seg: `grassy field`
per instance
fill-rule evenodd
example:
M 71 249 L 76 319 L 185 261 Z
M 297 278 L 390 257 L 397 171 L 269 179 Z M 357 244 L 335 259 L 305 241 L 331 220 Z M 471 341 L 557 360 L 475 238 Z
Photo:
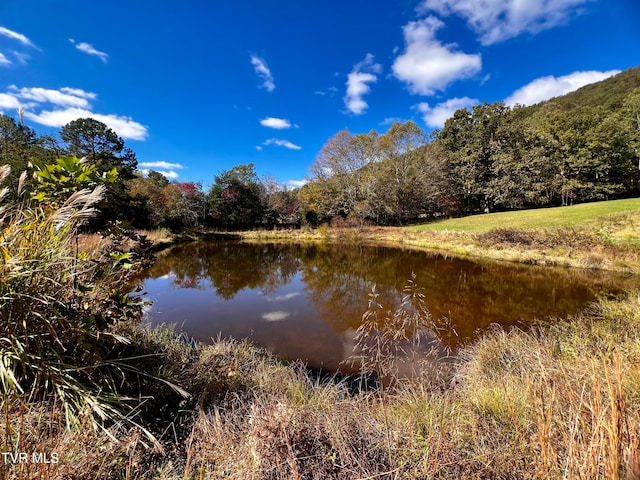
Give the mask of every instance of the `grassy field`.
M 440 231 L 447 230 L 454 231 L 477 232 L 500 228 L 523 229 L 544 229 L 562 227 L 580 227 L 602 222 L 604 217 L 636 212 L 640 212 L 640 198 L 608 201 L 581 204 L 571 206 L 485 214 L 445 220 L 408 228 L 419 231 Z
M 640 272 L 640 199 L 628 199 L 563 207 L 477 215 L 412 226 L 397 227 L 332 228 L 325 225 L 314 229 L 237 232 L 246 241 L 326 241 L 337 242 L 346 241 L 367 244 L 386 244 L 409 248 L 440 251 L 444 254 L 466 257 L 477 257 L 540 265 L 612 270 L 634 273 Z

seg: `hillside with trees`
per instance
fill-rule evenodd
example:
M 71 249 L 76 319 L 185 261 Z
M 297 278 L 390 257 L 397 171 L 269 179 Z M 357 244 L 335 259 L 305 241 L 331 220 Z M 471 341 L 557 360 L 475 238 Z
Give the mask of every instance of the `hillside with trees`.
M 83 157 L 98 175 L 116 174 L 100 207 L 101 217 L 92 221 L 95 227 L 116 221 L 127 221 L 136 228 L 164 228 L 181 231 L 204 228 L 233 229 L 315 226 L 325 223 L 343 226 L 382 225 L 402 225 L 476 213 L 546 207 L 639 196 L 640 188 L 640 68 L 633 68 L 606 80 L 586 86 L 574 92 L 530 107 L 511 107 L 499 102 L 456 111 L 441 130 L 428 135 L 414 122 L 395 123 L 385 132 L 353 133 L 342 129 L 328 140 L 311 166 L 306 185 L 298 189 L 285 188 L 272 179 L 260 179 L 253 164 L 239 165 L 214 175 L 208 190 L 198 183 L 171 181 L 153 170 L 144 174 L 137 170 L 137 156 L 109 126 L 92 119 L 77 119 L 62 127 L 58 138 L 38 135 L 35 131 L 6 115 L 0 115 L 0 164 L 9 164 L 13 181 L 26 169 L 41 169 L 63 156 Z M 64 162 L 55 167 L 64 170 Z
M 604 81 L 584 87 L 567 95 L 530 107 L 511 107 L 499 102 L 456 111 L 446 122 L 442 130 L 434 132 L 428 139 L 413 122 L 393 125 L 384 136 L 373 131 L 368 134 L 353 135 L 346 131 L 340 132 L 327 142 L 311 169 L 310 182 L 301 190 L 301 198 L 323 220 L 330 220 L 338 215 L 361 222 L 368 221 L 378 224 L 400 224 L 445 216 L 455 216 L 484 212 L 567 205 L 577 203 L 635 196 L 639 194 L 640 162 L 640 69 L 634 68 Z

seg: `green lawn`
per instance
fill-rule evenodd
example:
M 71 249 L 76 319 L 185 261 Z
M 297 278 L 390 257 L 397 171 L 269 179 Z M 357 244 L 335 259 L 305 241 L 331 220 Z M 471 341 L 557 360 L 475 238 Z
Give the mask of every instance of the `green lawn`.
M 575 227 L 599 221 L 603 216 L 640 211 L 640 198 L 629 199 L 597 202 L 564 207 L 547 208 L 476 215 L 466 217 L 444 220 L 423 225 L 415 226 L 409 228 L 419 230 L 484 231 L 499 228 L 516 228 L 521 229 L 536 228 Z

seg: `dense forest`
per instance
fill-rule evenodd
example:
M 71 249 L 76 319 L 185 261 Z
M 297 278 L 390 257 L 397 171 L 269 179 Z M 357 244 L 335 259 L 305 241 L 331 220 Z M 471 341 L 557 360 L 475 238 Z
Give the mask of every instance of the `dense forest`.
M 58 189 L 67 184 L 69 189 L 101 182 L 108 186 L 95 227 L 121 219 L 138 228 L 168 228 L 175 231 L 205 227 L 225 229 L 292 227 L 330 223 L 337 226 L 392 225 L 420 222 L 446 216 L 559 205 L 636 196 L 640 193 L 640 68 L 634 68 L 601 82 L 591 84 L 569 94 L 529 107 L 486 103 L 457 111 L 440 130 L 428 135 L 414 122 L 395 123 L 385 134 L 375 132 L 355 134 L 343 129 L 328 140 L 311 166 L 307 184 L 298 190 L 283 188 L 273 179 L 259 179 L 253 164 L 235 166 L 216 175 L 206 190 L 198 183 L 170 181 L 158 172 L 139 173 L 135 154 L 113 130 L 94 119 L 77 119 L 62 127 L 58 137 L 38 135 L 35 131 L 5 114 L 0 116 L 0 165 L 9 164 L 16 181 L 22 171 L 31 171 L 41 193 L 48 180 Z

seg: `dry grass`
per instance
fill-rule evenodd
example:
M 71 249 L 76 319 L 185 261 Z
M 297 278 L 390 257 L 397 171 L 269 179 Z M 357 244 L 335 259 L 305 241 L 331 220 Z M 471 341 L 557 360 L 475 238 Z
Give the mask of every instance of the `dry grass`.
M 60 453 L 59 464 L 40 467 L 41 478 L 237 479 L 365 479 L 378 478 L 409 479 L 634 479 L 640 474 L 640 296 L 634 294 L 623 300 L 601 301 L 592 311 L 575 319 L 531 332 L 494 330 L 462 354 L 452 384 L 435 384 L 421 377 L 396 382 L 394 388 L 353 394 L 344 383 L 314 379 L 301 365 L 283 365 L 264 352 L 243 342 L 220 340 L 209 346 L 195 345 L 167 330 L 143 329 L 129 336 L 142 352 L 155 351 L 158 355 L 147 363 L 150 374 L 163 370 L 167 378 L 181 382 L 193 395 L 190 402 L 177 403 L 163 414 L 166 421 L 159 435 L 166 447 L 163 455 L 144 448 L 139 433 L 114 426 L 112 430 L 116 443 L 88 429 L 76 435 L 44 428 L 46 415 L 55 415 L 54 409 L 22 414 L 18 405 L 11 406 L 13 431 L 23 431 L 15 448 L 36 449 L 36 444 Z M 5 465 L 5 478 L 39 478 L 20 465 L 10 473 Z M 155 396 L 170 404 L 170 392 L 157 390 Z
M 76 247 L 79 252 L 85 252 L 92 258 L 98 258 L 104 252 L 112 251 L 117 243 L 117 248 L 121 251 L 132 251 L 140 242 L 140 238 L 151 244 L 153 249 L 158 249 L 173 243 L 176 237 L 165 229 L 157 229 L 155 230 L 137 230 L 129 237 L 121 238 L 117 238 L 115 243 L 113 237 L 99 233 L 85 233 L 79 234 L 76 240 Z
M 145 237 L 149 241 L 155 246 L 157 247 L 170 244 L 174 240 L 175 236 L 171 232 L 163 228 L 152 230 L 136 230 L 136 234 Z
M 600 217 L 594 217 L 584 224 L 561 225 L 542 229 L 538 228 L 525 229 L 511 224 L 478 230 L 464 230 L 430 229 L 429 225 L 412 227 L 388 227 L 332 228 L 325 226 L 315 229 L 243 232 L 237 233 L 246 241 L 252 241 L 345 242 L 381 245 L 387 244 L 407 248 L 440 251 L 447 255 L 479 257 L 546 266 L 560 266 L 608 270 L 635 273 L 640 272 L 640 212 L 627 212 Z M 513 212 L 511 216 L 523 215 L 527 212 Z M 460 224 L 466 219 L 457 219 Z M 466 217 L 470 222 L 474 217 Z

